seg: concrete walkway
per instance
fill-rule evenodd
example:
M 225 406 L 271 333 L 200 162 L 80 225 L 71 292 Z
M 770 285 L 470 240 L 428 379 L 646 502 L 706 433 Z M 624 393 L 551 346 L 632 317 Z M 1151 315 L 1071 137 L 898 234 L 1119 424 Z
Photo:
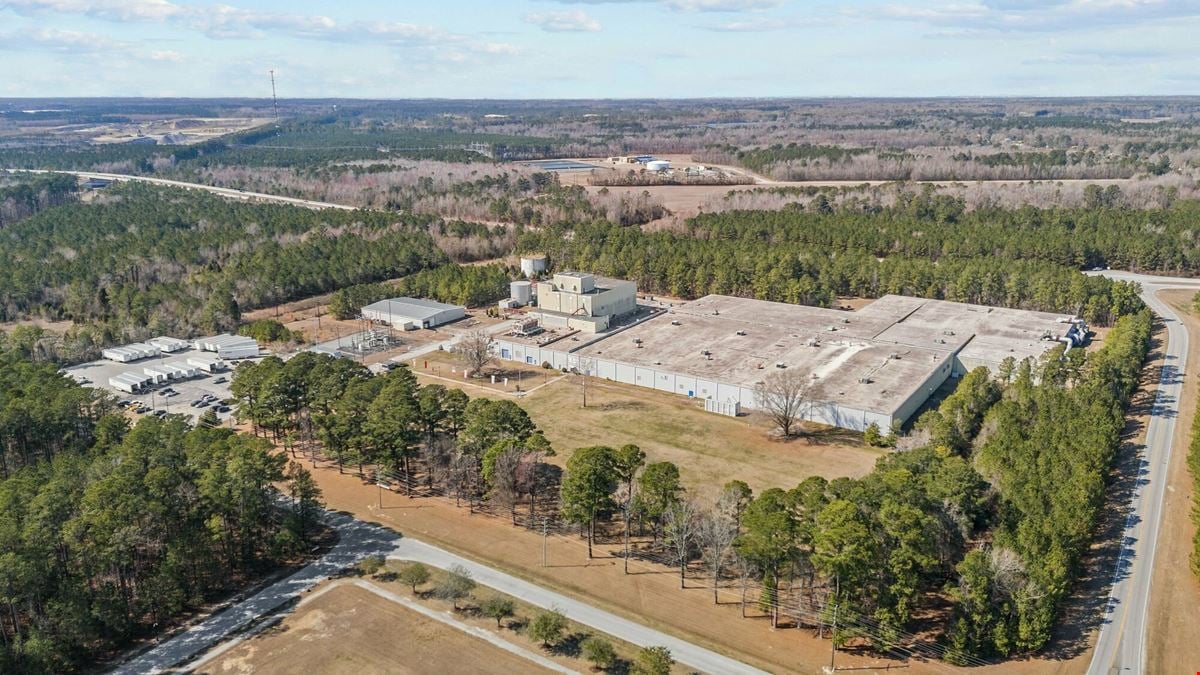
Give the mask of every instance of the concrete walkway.
M 476 582 L 520 599 L 525 602 L 547 609 L 557 609 L 563 611 L 569 619 L 638 646 L 666 646 L 676 661 L 703 672 L 724 675 L 766 673 L 744 663 L 597 608 L 438 548 L 409 538 L 403 538 L 388 558 L 417 561 L 443 569 L 458 565 L 467 569 Z
M 465 633 L 484 640 L 497 647 L 555 672 L 571 675 L 579 675 L 578 671 L 574 671 L 539 654 L 509 642 L 492 632 L 482 628 L 464 623 L 448 612 L 434 610 L 411 599 L 379 587 L 365 580 L 355 580 L 353 584 L 374 594 L 403 606 L 427 617 L 453 627 Z

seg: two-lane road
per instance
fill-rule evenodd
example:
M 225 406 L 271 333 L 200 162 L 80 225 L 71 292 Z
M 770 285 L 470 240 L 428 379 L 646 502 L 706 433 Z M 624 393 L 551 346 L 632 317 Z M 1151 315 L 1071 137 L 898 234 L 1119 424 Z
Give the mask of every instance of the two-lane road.
M 98 179 L 119 182 L 141 182 L 155 185 L 207 191 L 224 197 L 246 201 L 255 201 L 295 205 L 316 210 L 333 209 L 350 211 L 359 210 L 355 207 L 333 203 L 219 187 L 210 185 L 135 175 L 82 171 L 52 170 L 30 170 L 0 169 L 12 173 L 24 173 L 43 174 L 56 173 L 69 174 L 85 179 Z
M 1200 289 L 1200 279 L 1187 279 L 1136 274 L 1106 270 L 1105 277 L 1141 283 L 1143 300 L 1165 323 L 1168 333 L 1163 367 L 1147 430 L 1137 483 L 1123 534 L 1122 548 L 1113 575 L 1113 582 L 1088 675 L 1137 675 L 1145 672 L 1148 613 L 1155 553 L 1160 528 L 1172 446 L 1176 433 L 1187 433 L 1188 424 L 1177 425 L 1180 398 L 1184 387 L 1189 345 L 1188 332 L 1177 314 L 1156 296 L 1157 291 L 1170 288 Z

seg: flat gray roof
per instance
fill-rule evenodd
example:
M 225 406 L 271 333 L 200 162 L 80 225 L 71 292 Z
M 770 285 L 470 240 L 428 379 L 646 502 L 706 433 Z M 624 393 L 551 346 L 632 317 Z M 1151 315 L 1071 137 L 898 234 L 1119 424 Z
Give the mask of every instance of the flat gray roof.
M 889 295 L 856 312 L 852 312 L 724 296 L 709 295 L 586 346 L 579 353 L 751 388 L 779 365 L 817 375 L 810 398 L 856 409 L 890 414 L 901 407 L 957 351 L 997 363 L 1006 356 L 1037 356 L 1056 345 L 1041 338 L 1048 332 L 1061 336 L 1070 325 L 1059 322 L 1065 315 L 998 309 L 966 304 Z
M 461 306 L 444 303 L 418 298 L 399 297 L 379 301 L 363 307 L 364 311 L 368 310 L 387 313 L 413 319 L 422 320 L 431 318 L 444 311 L 465 308 Z

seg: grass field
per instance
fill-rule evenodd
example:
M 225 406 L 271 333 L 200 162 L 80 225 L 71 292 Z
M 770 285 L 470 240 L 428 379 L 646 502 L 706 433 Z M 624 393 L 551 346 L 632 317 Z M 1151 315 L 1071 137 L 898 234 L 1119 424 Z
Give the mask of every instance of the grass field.
M 304 603 L 279 624 L 243 642 L 198 668 L 195 672 L 209 674 L 268 674 L 319 673 L 323 675 L 364 675 L 376 673 L 426 674 L 431 673 L 547 673 L 552 672 L 532 662 L 356 586 L 339 585 Z
M 839 477 L 859 477 L 870 472 L 882 451 L 863 446 L 860 434 L 838 429 L 819 430 L 806 437 L 783 441 L 770 437 L 770 423 L 761 415 L 751 414 L 733 418 L 706 412 L 700 401 L 640 387 L 592 378 L 589 383 L 587 408 L 582 408 L 582 394 L 576 376 L 561 377 L 559 371 L 525 367 L 522 388 L 530 393 L 515 398 L 514 378 L 506 389 L 501 381 L 494 385 L 488 380 L 464 380 L 450 354 L 429 354 L 427 370 L 423 356 L 412 367 L 422 382 L 461 388 L 472 397 L 509 398 L 518 402 L 544 432 L 559 455 L 551 461 L 562 465 L 576 448 L 598 445 L 618 446 L 629 443 L 640 445 L 650 461 L 672 461 L 679 466 L 685 487 L 718 488 L 731 479 L 742 479 L 757 491 L 771 487 L 792 488 L 808 476 L 818 475 L 831 479 Z M 520 364 L 503 363 L 506 370 L 523 369 Z
M 573 449 L 594 445 L 638 444 L 646 453 L 649 461 L 672 461 L 679 466 L 686 487 L 718 487 L 735 478 L 748 482 L 756 491 L 770 487 L 793 488 L 807 476 L 818 475 L 828 478 L 866 475 L 873 466 L 881 451 L 863 446 L 859 434 L 835 429 L 816 431 L 811 436 L 783 442 L 770 437 L 768 420 L 756 414 L 732 418 L 706 412 L 699 401 L 635 386 L 594 379 L 589 382 L 588 407 L 583 408 L 581 390 L 575 377 L 558 377 L 558 371 L 530 370 L 526 389 L 537 388 L 529 394 L 515 398 L 547 436 L 558 453 L 554 463 L 564 463 Z M 474 380 L 463 383 L 460 370 L 457 378 L 445 371 L 445 379 L 422 378 L 422 382 L 461 387 L 472 397 L 506 397 L 502 386 Z M 420 376 L 425 375 L 421 362 L 413 370 Z

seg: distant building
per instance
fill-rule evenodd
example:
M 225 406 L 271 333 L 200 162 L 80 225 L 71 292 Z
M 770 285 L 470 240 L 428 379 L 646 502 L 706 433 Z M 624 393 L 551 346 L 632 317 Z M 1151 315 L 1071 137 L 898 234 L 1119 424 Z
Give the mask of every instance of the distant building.
M 159 347 L 143 343 L 134 343 L 128 345 L 110 348 L 103 350 L 101 354 L 103 358 L 120 363 L 127 363 L 147 358 L 155 357 L 159 355 L 161 351 Z
M 556 273 L 550 281 L 536 283 L 538 307 L 533 313 L 544 328 L 567 328 L 588 333 L 598 333 L 608 330 L 613 319 L 636 311 L 636 285 L 632 282 L 610 279 L 597 280 L 592 274 L 575 272 Z
M 196 349 L 215 353 L 222 359 L 231 360 L 257 357 L 260 353 L 260 349 L 256 340 L 250 337 L 227 334 L 222 334 L 215 336 L 197 339 L 194 344 Z
M 413 330 L 423 328 L 431 328 L 464 318 L 466 314 L 465 307 L 416 298 L 398 297 L 373 303 L 362 308 L 361 312 L 364 319 L 386 324 L 404 330 Z
M 125 372 L 109 378 L 109 385 L 115 389 L 126 393 L 135 394 L 140 393 L 149 387 L 154 381 L 152 377 L 141 373 L 131 372 Z

